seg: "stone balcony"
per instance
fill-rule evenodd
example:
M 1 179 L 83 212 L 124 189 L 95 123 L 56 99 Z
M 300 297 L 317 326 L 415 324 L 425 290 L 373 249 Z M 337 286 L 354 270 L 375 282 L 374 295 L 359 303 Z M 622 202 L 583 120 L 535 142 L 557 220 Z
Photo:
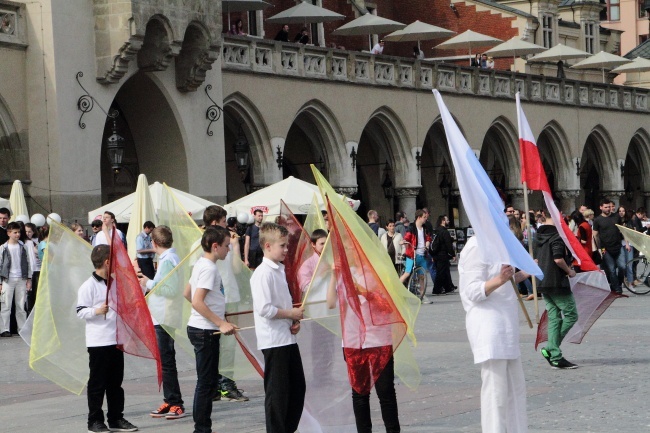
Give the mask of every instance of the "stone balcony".
M 369 53 L 348 51 L 278 42 L 272 40 L 232 36 L 224 36 L 222 52 L 223 56 L 222 69 L 328 81 L 424 90 L 436 88 L 442 91 L 486 97 L 514 99 L 516 92 L 520 92 L 522 100 L 602 109 L 641 112 L 650 112 L 648 102 L 650 90 L 612 84 L 562 79 L 552 77 L 494 70 L 484 70 L 429 61 L 422 61 L 409 58 L 373 55 Z

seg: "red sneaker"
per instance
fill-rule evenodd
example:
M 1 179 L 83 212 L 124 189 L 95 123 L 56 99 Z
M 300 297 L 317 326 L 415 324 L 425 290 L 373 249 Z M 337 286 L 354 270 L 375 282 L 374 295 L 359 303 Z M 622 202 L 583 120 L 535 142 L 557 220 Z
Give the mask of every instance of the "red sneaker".
M 171 405 L 165 402 L 156 410 L 150 412 L 151 417 L 156 418 L 161 418 L 166 416 L 169 412 L 172 407 Z
M 186 416 L 187 414 L 184 409 L 183 407 L 174 405 L 170 408 L 165 418 L 170 420 L 182 418 Z

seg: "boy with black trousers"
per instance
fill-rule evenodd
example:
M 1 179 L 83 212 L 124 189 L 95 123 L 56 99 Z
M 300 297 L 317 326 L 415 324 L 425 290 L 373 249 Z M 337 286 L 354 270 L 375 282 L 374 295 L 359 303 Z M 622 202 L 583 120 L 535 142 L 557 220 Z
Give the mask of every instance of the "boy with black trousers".
M 274 223 L 263 223 L 260 228 L 260 245 L 263 250 L 264 258 L 251 277 L 251 287 L 256 336 L 258 348 L 264 354 L 264 377 L 266 428 L 267 433 L 280 433 L 295 432 L 298 427 L 303 409 L 306 386 L 302 362 L 295 334 L 299 333 L 304 307 L 294 308 L 288 286 L 283 262 L 288 251 L 288 232 L 286 228 Z
M 95 269 L 91 277 L 83 283 L 78 292 L 77 316 L 86 321 L 86 343 L 89 355 L 89 361 L 90 373 L 87 388 L 87 394 L 89 411 L 88 418 L 88 432 L 92 433 L 113 431 L 120 432 L 131 432 L 139 429 L 123 418 L 124 402 L 124 391 L 122 387 L 124 368 L 124 353 L 117 348 L 116 330 L 117 324 L 117 313 L 106 305 L 107 293 L 107 280 L 109 273 L 109 267 L 110 247 L 106 245 L 97 245 L 91 253 L 91 260 Z M 104 396 L 106 394 L 108 428 L 104 423 L 104 414 L 102 408 Z

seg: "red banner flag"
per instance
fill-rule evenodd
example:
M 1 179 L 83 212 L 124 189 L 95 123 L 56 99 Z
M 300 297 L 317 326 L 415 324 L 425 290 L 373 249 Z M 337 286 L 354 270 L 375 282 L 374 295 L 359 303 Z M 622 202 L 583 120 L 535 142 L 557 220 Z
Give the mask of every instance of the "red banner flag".
M 117 347 L 126 353 L 140 357 L 156 360 L 158 383 L 160 388 L 162 381 L 162 370 L 160 354 L 154 327 L 148 307 L 145 300 L 144 295 L 125 247 L 120 237 L 114 234 L 118 231 L 114 229 L 112 235 L 110 261 L 110 268 L 108 282 L 108 306 L 117 313 Z

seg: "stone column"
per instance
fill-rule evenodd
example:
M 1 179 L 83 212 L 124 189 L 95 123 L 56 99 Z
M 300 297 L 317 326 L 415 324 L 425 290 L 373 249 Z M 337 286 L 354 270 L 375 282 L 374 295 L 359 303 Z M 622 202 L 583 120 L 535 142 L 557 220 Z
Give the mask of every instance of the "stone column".
M 510 196 L 511 200 L 510 204 L 516 209 L 524 210 L 524 198 L 523 189 L 509 189 L 505 191 L 506 195 Z
M 617 190 L 612 190 L 608 191 L 601 191 L 600 193 L 600 197 L 603 198 L 607 197 L 608 198 L 614 202 L 615 206 L 615 210 L 619 207 L 620 203 L 620 199 L 625 193 L 625 191 Z
M 416 198 L 421 187 L 417 187 L 395 188 L 395 196 L 399 201 L 399 209 L 404 211 L 409 221 L 414 221 L 414 217 L 416 209 Z
M 576 204 L 576 200 L 579 196 L 581 191 L 579 190 L 563 190 L 555 192 L 560 199 L 560 211 L 564 212 L 567 216 L 577 208 Z

